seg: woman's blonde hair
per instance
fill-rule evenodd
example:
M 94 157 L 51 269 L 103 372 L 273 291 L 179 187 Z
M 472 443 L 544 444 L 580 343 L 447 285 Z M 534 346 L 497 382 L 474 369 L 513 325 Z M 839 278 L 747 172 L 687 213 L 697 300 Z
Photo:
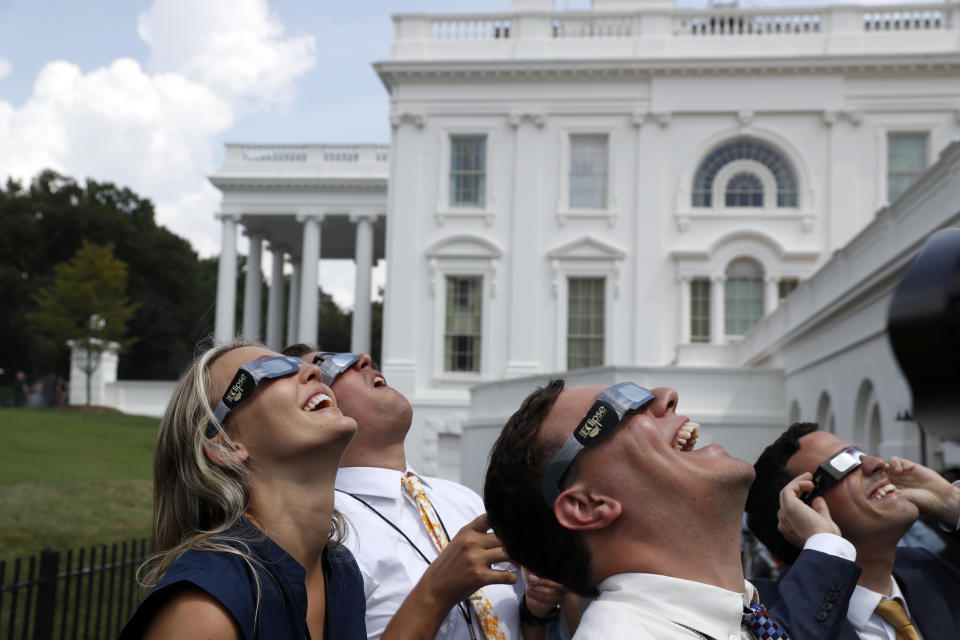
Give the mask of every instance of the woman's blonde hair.
M 141 584 L 148 588 L 156 585 L 170 565 L 187 550 L 206 550 L 237 554 L 249 563 L 254 562 L 246 541 L 225 536 L 224 532 L 241 519 L 249 504 L 248 471 L 233 450 L 232 441 L 212 411 L 219 399 L 211 396 L 210 365 L 222 355 L 237 348 L 251 346 L 263 346 L 256 343 L 236 340 L 228 344 L 207 349 L 192 362 L 178 381 L 160 423 L 154 458 L 154 503 L 153 554 L 140 569 Z M 331 547 L 343 539 L 346 529 L 343 517 L 334 510 L 328 542 Z M 209 447 L 216 447 L 218 464 L 212 463 L 204 451 Z M 207 438 L 207 430 L 212 424 L 219 438 Z

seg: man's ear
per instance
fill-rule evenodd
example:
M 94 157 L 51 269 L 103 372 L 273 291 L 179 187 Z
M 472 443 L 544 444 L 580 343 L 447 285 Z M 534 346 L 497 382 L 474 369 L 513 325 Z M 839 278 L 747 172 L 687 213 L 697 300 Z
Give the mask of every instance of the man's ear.
M 204 454 L 210 462 L 218 466 L 230 466 L 230 452 L 241 462 L 245 462 L 249 456 L 249 454 L 241 442 L 234 442 L 230 445 L 226 445 L 222 435 L 218 434 L 215 437 L 208 439 L 204 446 Z
M 563 491 L 554 503 L 554 514 L 560 524 L 564 527 L 571 530 L 593 530 L 605 528 L 615 521 L 622 514 L 622 506 L 619 501 L 608 496 L 600 494 L 593 494 L 587 491 L 582 487 L 576 485 Z

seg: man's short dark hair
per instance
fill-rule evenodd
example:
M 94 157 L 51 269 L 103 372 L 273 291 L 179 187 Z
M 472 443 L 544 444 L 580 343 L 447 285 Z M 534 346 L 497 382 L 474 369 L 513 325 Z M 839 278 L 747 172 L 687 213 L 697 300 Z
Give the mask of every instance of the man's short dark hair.
M 589 577 L 591 554 L 579 533 L 562 527 L 544 500 L 541 491 L 542 476 L 550 462 L 563 445 L 562 441 L 551 442 L 539 436 L 542 423 L 564 387 L 563 379 L 554 379 L 528 396 L 517 411 L 509 418 L 492 450 L 485 480 L 484 499 L 490 523 L 510 558 L 538 575 L 558 582 L 580 595 L 595 596 L 597 592 Z
M 816 423 L 796 423 L 792 425 L 764 450 L 754 465 L 756 475 L 749 492 L 746 504 L 747 522 L 750 529 L 772 554 L 784 563 L 792 564 L 801 551 L 783 537 L 778 528 L 779 493 L 798 474 L 792 474 L 786 467 L 788 460 L 798 451 L 800 438 L 820 428 Z
M 301 358 L 304 354 L 307 354 L 317 350 L 308 345 L 303 343 L 295 343 L 286 347 L 281 351 L 282 355 Z

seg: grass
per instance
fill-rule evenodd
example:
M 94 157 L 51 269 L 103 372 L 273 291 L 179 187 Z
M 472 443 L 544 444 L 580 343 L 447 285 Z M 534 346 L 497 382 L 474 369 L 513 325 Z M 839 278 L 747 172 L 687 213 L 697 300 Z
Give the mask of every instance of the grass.
M 80 409 L 24 409 L 0 408 L 0 560 L 10 560 L 18 556 L 38 554 L 44 547 L 52 545 L 62 550 L 149 536 L 152 516 L 152 455 L 158 419 Z

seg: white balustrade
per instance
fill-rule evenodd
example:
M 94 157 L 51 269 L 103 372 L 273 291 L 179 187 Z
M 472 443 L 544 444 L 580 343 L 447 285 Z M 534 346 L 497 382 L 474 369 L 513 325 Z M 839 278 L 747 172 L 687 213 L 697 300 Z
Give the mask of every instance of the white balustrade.
M 391 47 L 391 59 L 463 59 L 487 56 L 505 58 L 566 57 L 570 45 L 563 42 L 577 39 L 578 53 L 584 57 L 639 56 L 649 58 L 676 56 L 678 49 L 668 41 L 687 42 L 697 39 L 709 44 L 717 39 L 778 38 L 778 53 L 789 54 L 791 49 L 808 56 L 825 50 L 837 54 L 863 52 L 864 45 L 874 52 L 880 47 L 893 54 L 902 49 L 910 53 L 955 51 L 956 33 L 960 28 L 960 2 L 883 5 L 836 5 L 804 9 L 723 7 L 710 9 L 666 9 L 655 6 L 629 11 L 516 12 L 511 14 L 395 14 L 395 38 Z M 942 35 L 919 43 L 906 33 L 942 31 Z M 769 48 L 762 46 L 754 47 L 757 57 L 769 56 Z M 879 32 L 891 37 L 880 44 L 873 34 Z M 690 55 L 704 56 L 703 45 L 697 45 Z M 811 43 L 815 37 L 823 41 L 823 46 Z M 901 41 L 891 36 L 905 34 Z

